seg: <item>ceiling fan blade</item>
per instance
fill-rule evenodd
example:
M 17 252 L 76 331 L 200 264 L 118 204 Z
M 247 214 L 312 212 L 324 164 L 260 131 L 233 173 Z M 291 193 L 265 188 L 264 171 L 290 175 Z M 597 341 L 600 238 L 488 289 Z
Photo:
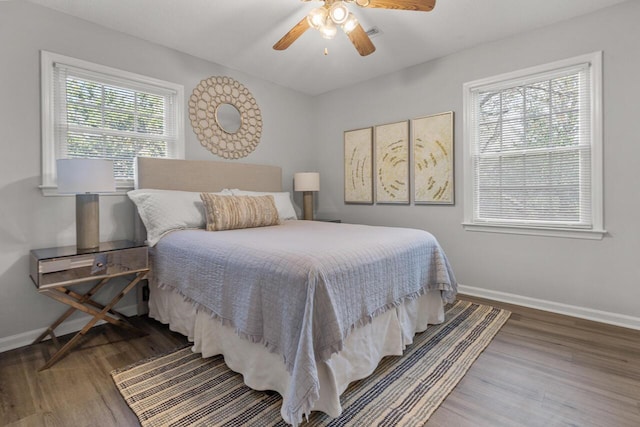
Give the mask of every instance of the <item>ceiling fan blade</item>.
M 273 49 L 278 50 L 285 50 L 307 30 L 310 28 L 306 15 L 301 21 L 297 24 L 275 44 L 274 43 Z
M 366 56 L 374 52 L 376 49 L 369 37 L 360 24 L 358 23 L 356 27 L 351 31 L 347 34 L 349 38 L 361 56 Z
M 404 10 L 417 11 L 423 11 L 427 12 L 432 10 L 435 6 L 436 0 L 370 0 L 368 4 L 362 0 L 357 0 L 355 4 L 363 3 L 363 7 Z

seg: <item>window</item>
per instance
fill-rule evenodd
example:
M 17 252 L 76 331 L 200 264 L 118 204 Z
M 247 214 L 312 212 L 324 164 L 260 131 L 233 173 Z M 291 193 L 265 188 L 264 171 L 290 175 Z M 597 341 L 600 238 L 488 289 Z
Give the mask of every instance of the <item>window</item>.
M 486 231 L 588 238 L 603 238 L 602 193 L 602 167 L 601 52 L 464 84 L 464 112 L 465 230 Z
M 134 157 L 139 156 L 173 158 L 184 158 L 183 86 L 43 51 L 41 55 L 42 79 L 42 186 L 44 194 L 56 194 L 56 158 L 96 158 L 113 160 L 117 188 L 133 188 L 134 172 Z

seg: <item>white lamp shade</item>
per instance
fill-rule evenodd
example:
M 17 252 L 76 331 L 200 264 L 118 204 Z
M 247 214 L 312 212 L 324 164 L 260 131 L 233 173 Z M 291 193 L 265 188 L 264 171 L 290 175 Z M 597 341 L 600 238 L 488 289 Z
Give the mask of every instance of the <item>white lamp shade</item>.
M 342 24 L 346 21 L 348 17 L 349 11 L 343 1 L 336 1 L 331 5 L 329 10 L 329 14 L 334 23 L 338 25 Z
M 72 194 L 91 193 L 103 193 L 115 191 L 115 184 L 113 162 L 112 160 L 95 159 L 72 159 L 57 159 L 57 177 L 58 193 Z
M 321 25 L 323 25 L 326 20 L 328 11 L 323 7 L 319 7 L 311 10 L 307 18 L 307 20 L 310 26 L 315 29 L 319 29 Z
M 294 191 L 320 191 L 320 184 L 319 173 L 315 172 L 304 172 L 300 173 L 294 173 Z

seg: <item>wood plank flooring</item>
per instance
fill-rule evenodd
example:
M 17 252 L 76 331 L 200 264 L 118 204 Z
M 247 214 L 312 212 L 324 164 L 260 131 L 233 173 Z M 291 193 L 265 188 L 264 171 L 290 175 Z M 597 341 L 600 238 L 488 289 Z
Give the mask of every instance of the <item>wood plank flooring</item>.
M 173 350 L 186 344 L 187 340 L 182 335 L 172 332 L 166 327 L 146 317 L 135 317 L 130 319 L 134 325 L 149 334 L 141 337 L 108 324 L 98 326 L 89 331 L 79 346 L 50 368 L 41 372 L 37 371 L 56 349 L 50 341 L 6 352 L 0 354 L 0 425 L 15 426 L 54 426 L 64 427 L 87 426 L 97 427 L 110 426 L 139 426 L 138 420 L 125 403 L 113 384 L 110 373 L 114 369 L 132 364 L 140 360 Z
M 461 296 L 465 299 L 506 308 L 513 312 L 510 319 L 426 425 L 430 427 L 525 426 L 640 426 L 640 332 L 511 305 Z M 117 392 L 109 374 L 113 370 L 186 344 L 186 339 L 147 317 L 133 318 L 134 323 L 149 334 L 141 338 L 106 324 L 92 329 L 77 348 L 51 368 L 42 372 L 37 371 L 55 348 L 50 341 L 0 354 L 0 426 L 139 426 L 138 421 Z

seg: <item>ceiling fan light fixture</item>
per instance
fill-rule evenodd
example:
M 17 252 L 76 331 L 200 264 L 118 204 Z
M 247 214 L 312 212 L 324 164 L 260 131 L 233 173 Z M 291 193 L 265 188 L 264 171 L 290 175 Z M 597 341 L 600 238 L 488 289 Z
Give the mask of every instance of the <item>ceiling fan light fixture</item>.
M 348 19 L 349 11 L 343 1 L 337 1 L 332 3 L 329 10 L 329 15 L 331 19 L 336 25 L 340 25 L 344 23 Z
M 321 35 L 324 39 L 333 39 L 335 36 L 337 32 L 337 27 L 329 20 L 327 20 L 326 23 L 319 28 L 319 31 Z
M 319 30 L 325 23 L 328 14 L 326 8 L 320 7 L 311 10 L 307 17 L 307 21 L 312 28 Z
M 328 39 L 334 38 L 337 32 L 337 25 L 341 27 L 355 48 L 361 56 L 367 56 L 374 53 L 376 49 L 370 38 L 373 34 L 364 30 L 362 26 L 350 12 L 348 6 L 353 4 L 362 8 L 369 8 L 429 12 L 434 8 L 437 0 L 320 0 L 323 6 L 313 9 L 295 25 L 272 47 L 276 50 L 285 50 L 304 33 L 311 28 L 318 30 L 323 38 Z M 313 0 L 300 0 L 306 3 Z
M 355 29 L 358 24 L 358 21 L 352 13 L 349 13 L 347 18 L 343 24 L 342 23 L 342 28 L 345 33 L 348 34 Z

